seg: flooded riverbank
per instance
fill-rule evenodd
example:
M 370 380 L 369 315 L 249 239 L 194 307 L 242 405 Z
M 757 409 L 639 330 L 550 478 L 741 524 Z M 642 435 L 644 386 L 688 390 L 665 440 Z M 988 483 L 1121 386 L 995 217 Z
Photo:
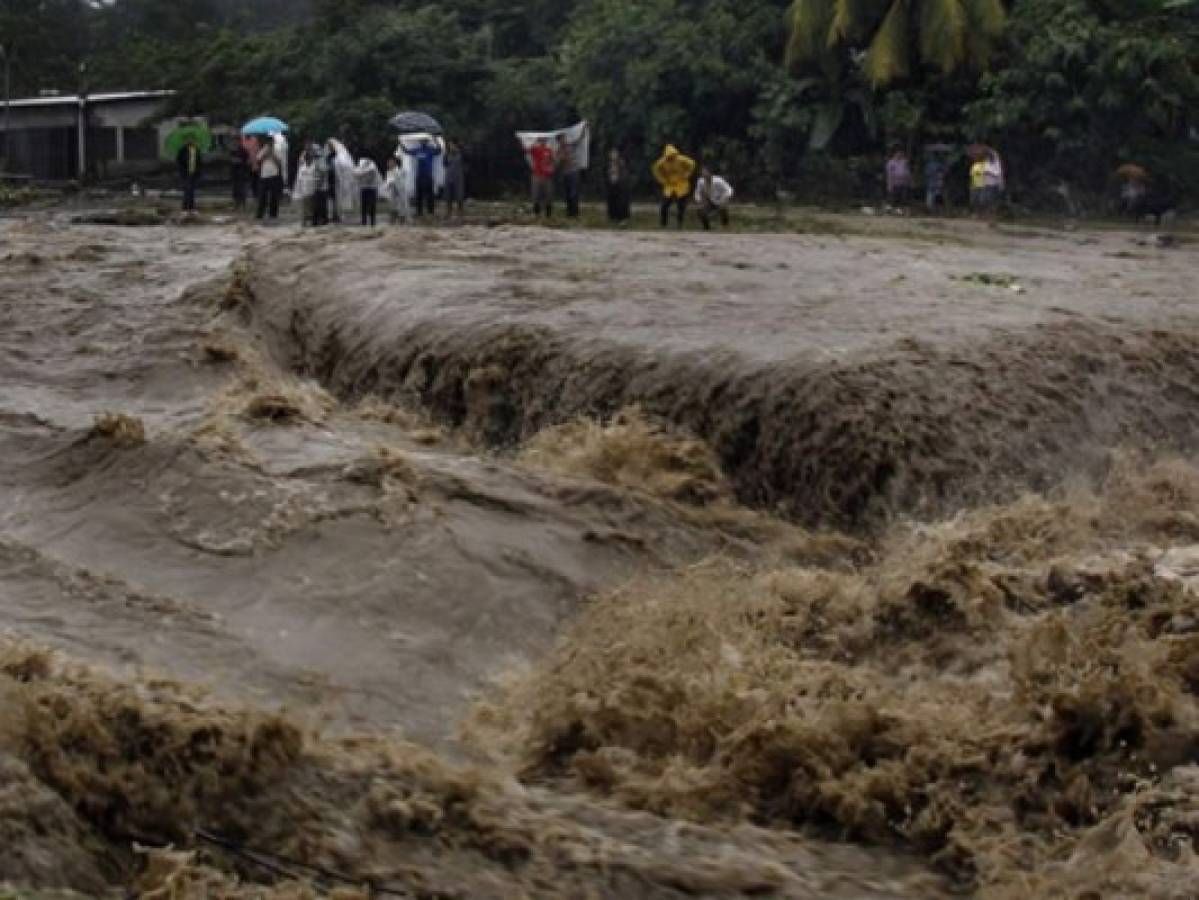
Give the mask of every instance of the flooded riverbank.
M 1132 233 L 1015 236 L 967 223 L 950 236 L 643 235 L 494 227 L 307 235 L 235 225 L 89 224 L 50 211 L 0 223 L 0 493 L 0 623 L 6 631 L 0 699 L 12 713 L 0 750 L 17 803 L 6 813 L 0 879 L 91 893 L 170 877 L 195 889 L 296 896 L 368 883 L 424 897 L 659 896 L 927 897 L 950 891 L 1006 896 L 1097 890 L 1183 898 L 1193 878 L 1198 607 L 1189 582 L 1197 525 L 1195 249 L 1146 247 Z M 135 857 L 132 840 L 196 849 L 195 859 Z

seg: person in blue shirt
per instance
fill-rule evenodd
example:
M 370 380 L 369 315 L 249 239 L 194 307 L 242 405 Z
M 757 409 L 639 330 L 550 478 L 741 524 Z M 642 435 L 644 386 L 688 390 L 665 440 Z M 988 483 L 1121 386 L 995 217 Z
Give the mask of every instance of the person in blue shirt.
M 414 150 L 403 147 L 405 153 L 416 161 L 416 215 L 419 217 L 427 211 L 431 217 L 435 214 L 434 164 L 436 159 L 443 151 L 428 138 L 424 138 Z

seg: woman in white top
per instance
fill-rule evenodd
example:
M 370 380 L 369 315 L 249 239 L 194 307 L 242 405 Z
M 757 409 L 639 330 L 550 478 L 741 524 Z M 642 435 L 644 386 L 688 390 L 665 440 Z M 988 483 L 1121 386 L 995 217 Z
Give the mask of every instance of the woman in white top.
M 261 221 L 268 212 L 271 219 L 277 219 L 283 187 L 282 164 L 278 157 L 274 142 L 269 138 L 259 138 L 260 148 L 256 154 L 260 183 L 257 216 Z

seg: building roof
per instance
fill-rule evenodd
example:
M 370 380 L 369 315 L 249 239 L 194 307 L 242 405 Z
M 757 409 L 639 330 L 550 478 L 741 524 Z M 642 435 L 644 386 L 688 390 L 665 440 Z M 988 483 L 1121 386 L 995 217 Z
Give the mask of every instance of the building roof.
M 115 103 L 162 99 L 173 95 L 175 91 L 165 90 L 141 91 L 90 94 L 85 97 L 88 105 Z M 10 101 L 12 108 L 30 108 L 68 106 L 78 106 L 81 98 L 77 95 L 51 95 L 32 98 L 14 99 Z M 0 108 L 5 107 L 5 102 L 0 98 Z

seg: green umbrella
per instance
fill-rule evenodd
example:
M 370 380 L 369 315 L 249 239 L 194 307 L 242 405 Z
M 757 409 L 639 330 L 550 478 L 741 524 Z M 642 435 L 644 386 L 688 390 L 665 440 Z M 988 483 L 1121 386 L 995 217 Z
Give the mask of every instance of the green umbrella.
M 202 154 L 211 150 L 213 145 L 213 138 L 206 124 L 199 122 L 188 122 L 178 126 L 167 135 L 163 143 L 162 154 L 164 159 L 174 161 L 190 137 L 194 138 L 198 148 Z

